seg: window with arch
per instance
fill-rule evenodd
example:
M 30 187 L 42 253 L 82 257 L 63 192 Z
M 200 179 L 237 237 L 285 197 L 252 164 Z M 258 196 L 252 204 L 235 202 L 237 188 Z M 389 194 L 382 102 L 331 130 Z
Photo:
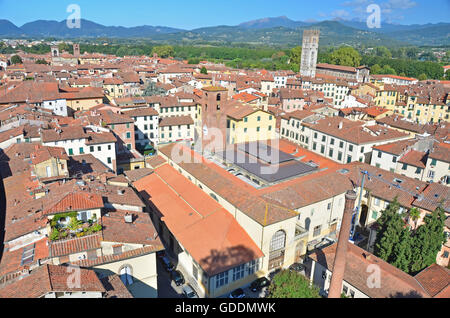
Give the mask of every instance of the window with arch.
M 286 242 L 286 234 L 283 230 L 279 230 L 281 231 L 276 232 L 274 236 L 272 238 L 270 246 L 270 251 L 277 251 L 283 249 L 284 249 Z
M 120 278 L 126 287 L 133 284 L 132 271 L 132 267 L 128 265 L 125 266 L 120 269 Z
M 216 99 L 217 101 L 221 101 L 221 94 L 217 94 L 217 98 Z

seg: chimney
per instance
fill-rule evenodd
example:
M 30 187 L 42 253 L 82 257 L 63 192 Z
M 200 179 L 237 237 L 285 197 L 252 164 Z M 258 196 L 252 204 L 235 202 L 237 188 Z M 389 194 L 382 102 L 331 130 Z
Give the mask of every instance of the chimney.
M 132 222 L 133 224 L 133 216 L 131 214 L 127 213 L 126 214 L 124 217 L 125 223 L 131 224 Z
M 342 130 L 343 126 L 343 122 L 340 122 L 339 126 L 339 130 Z
M 331 282 L 329 290 L 328 298 L 340 298 L 341 296 L 343 282 L 346 264 L 346 260 L 347 248 L 349 241 L 352 217 L 356 199 L 357 195 L 355 191 L 348 191 L 345 196 L 346 198 L 344 212 L 338 241 L 336 251 Z

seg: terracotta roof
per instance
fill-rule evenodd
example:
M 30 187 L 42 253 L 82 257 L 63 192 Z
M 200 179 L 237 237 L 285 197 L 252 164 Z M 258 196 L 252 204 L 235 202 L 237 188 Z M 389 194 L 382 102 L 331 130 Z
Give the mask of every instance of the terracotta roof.
M 79 192 L 70 193 L 65 196 L 61 198 L 53 205 L 47 208 L 44 212 L 46 214 L 55 214 L 63 212 L 79 211 L 103 208 L 104 204 L 101 196 L 97 194 L 93 193 Z
M 400 163 L 402 163 L 410 165 L 416 167 L 420 168 L 425 169 L 426 165 L 426 153 L 417 151 L 416 150 L 412 150 L 408 152 L 397 161 Z
M 70 280 L 70 276 L 73 275 L 71 270 L 64 266 L 44 265 L 32 271 L 31 274 L 13 282 L 0 289 L 0 298 L 39 298 L 51 292 L 97 292 L 104 293 L 106 290 L 96 274 L 93 270 L 85 269 L 79 269 L 80 284 L 74 284 L 74 286 L 70 286 L 66 283 Z
M 348 244 L 348 251 L 346 255 L 346 265 L 344 277 L 345 281 L 363 293 L 371 298 L 430 298 L 425 290 L 415 278 L 391 265 L 386 262 L 353 244 Z M 333 268 L 337 243 L 320 250 L 317 250 L 308 257 L 319 263 L 332 272 Z M 381 288 L 370 288 L 367 283 L 371 272 L 366 271 L 370 265 L 376 265 L 380 270 Z
M 56 257 L 65 256 L 78 253 L 85 251 L 94 250 L 101 248 L 101 244 L 102 238 L 101 234 L 96 234 L 94 235 L 86 236 L 84 237 L 65 240 L 55 241 L 56 242 L 51 242 L 49 247 L 50 253 L 50 257 Z
M 103 241 L 136 244 L 161 246 L 161 242 L 148 213 L 138 213 L 130 211 L 117 211 L 113 212 L 110 212 L 103 216 L 102 215 L 103 235 Z M 132 215 L 132 223 L 125 223 L 125 215 Z
M 213 276 L 224 271 L 249 262 L 264 256 L 262 252 L 238 223 L 222 206 L 170 166 L 167 164 L 156 169 L 154 174 L 148 176 L 134 183 L 135 188 L 142 193 L 149 195 L 151 204 L 155 206 L 170 231 L 209 276 Z
M 415 276 L 415 278 L 423 287 L 431 297 L 438 298 L 450 298 L 450 269 L 434 264 L 429 267 L 425 269 Z
M 164 117 L 162 118 L 160 124 L 159 122 L 159 127 L 173 126 L 186 125 L 192 125 L 195 123 L 194 122 L 191 116 L 176 116 L 172 117 Z
M 105 277 L 100 280 L 102 283 L 106 291 L 104 298 L 133 298 L 132 294 L 131 294 L 123 283 L 119 276 L 114 274 L 114 275 L 109 276 Z

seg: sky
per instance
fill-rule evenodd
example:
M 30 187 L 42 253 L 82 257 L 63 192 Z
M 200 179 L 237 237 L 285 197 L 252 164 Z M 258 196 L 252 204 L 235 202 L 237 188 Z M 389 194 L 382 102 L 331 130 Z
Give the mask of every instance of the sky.
M 71 3 L 79 6 L 81 10 L 81 18 L 109 26 L 118 25 L 127 27 L 143 25 L 164 26 L 186 29 L 193 29 L 201 27 L 223 25 L 236 25 L 243 22 L 268 17 L 286 16 L 294 21 L 319 21 L 340 18 L 348 20 L 355 19 L 366 21 L 369 15 L 366 11 L 368 5 L 374 3 L 379 5 L 381 10 L 381 19 L 387 22 L 399 24 L 419 24 L 445 22 L 450 22 L 450 0 L 320 0 L 316 1 L 306 0 L 180 0 L 34 0 L 19 1 L 14 0 L 0 0 L 0 19 L 7 19 L 20 27 L 25 23 L 37 20 L 56 20 L 61 21 L 68 18 L 67 8 Z

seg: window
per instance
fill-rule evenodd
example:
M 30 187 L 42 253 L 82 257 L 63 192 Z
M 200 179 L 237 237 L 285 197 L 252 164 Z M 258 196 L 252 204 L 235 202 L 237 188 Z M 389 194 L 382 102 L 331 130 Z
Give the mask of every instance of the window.
M 27 265 L 32 263 L 34 259 L 35 244 L 29 246 L 24 248 L 23 251 L 21 261 L 21 266 Z
M 431 166 L 436 166 L 437 164 L 437 160 L 436 159 L 432 159 L 431 164 Z
M 259 260 L 253 260 L 253 261 L 249 263 L 248 268 L 248 274 L 251 275 L 258 271 L 259 269 Z
M 347 161 L 347 163 L 351 163 L 352 161 L 352 157 L 350 156 L 348 156 Z
M 316 237 L 320 235 L 321 233 L 321 228 L 322 226 L 320 225 L 318 226 L 317 226 L 314 228 L 313 237 Z
M 333 149 L 330 149 L 329 153 L 329 157 L 333 157 Z
M 417 168 L 415 173 L 418 174 L 419 174 L 423 171 L 422 170 L 421 168 Z
M 92 251 L 87 251 L 87 256 L 88 260 L 93 260 L 97 259 L 97 250 L 90 250 Z
M 123 246 L 121 245 L 117 245 L 119 246 L 113 246 L 113 254 L 116 255 L 122 254 L 122 250 Z
M 112 162 L 112 161 L 111 157 L 108 157 L 107 160 L 108 164 L 111 164 Z
M 72 156 L 73 156 L 73 149 L 70 148 L 69 151 L 69 155 Z
M 270 251 L 277 251 L 283 249 L 284 249 L 286 241 L 286 234 L 284 231 L 280 230 L 281 231 L 276 232 L 273 237 L 270 244 Z
M 428 176 L 428 178 L 433 179 L 434 179 L 435 175 L 435 172 L 433 171 L 429 171 Z
M 396 163 L 397 161 L 397 157 L 394 156 L 392 160 L 393 163 Z
M 223 273 L 222 273 L 216 276 L 216 288 L 219 288 L 228 284 L 228 271 Z
M 90 146 L 90 151 L 91 153 L 95 151 L 95 147 L 94 146 Z
M 111 150 L 112 148 L 112 146 L 110 145 L 108 145 L 108 150 Z
M 407 164 L 403 164 L 402 169 L 403 170 L 407 170 L 408 165 Z
M 353 145 L 349 145 L 349 151 L 352 152 L 353 152 Z
M 129 139 L 131 139 L 131 133 L 129 132 L 126 133 L 126 138 Z
M 80 154 L 84 154 L 84 148 L 82 147 L 80 147 L 79 152 Z
M 372 213 L 372 219 L 377 220 L 378 216 L 378 212 L 374 211 Z
M 233 281 L 237 281 L 243 278 L 245 273 L 245 265 L 246 264 L 242 265 L 233 269 Z
M 343 156 L 342 152 L 339 152 L 338 155 L 338 161 L 341 161 L 342 160 L 342 156 Z
M 128 286 L 133 284 L 132 274 L 132 270 L 130 266 L 126 266 L 120 270 L 120 277 L 125 286 Z

